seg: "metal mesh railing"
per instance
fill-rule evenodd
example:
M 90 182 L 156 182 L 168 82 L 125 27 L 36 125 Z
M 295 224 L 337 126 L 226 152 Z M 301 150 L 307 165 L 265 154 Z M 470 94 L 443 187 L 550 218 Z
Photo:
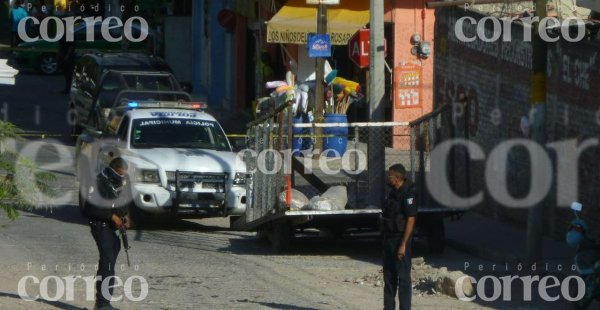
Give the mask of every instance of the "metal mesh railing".
M 348 201 L 347 209 L 359 209 L 369 207 L 369 193 L 376 191 L 374 178 L 380 178 L 380 185 L 385 183 L 385 172 L 392 164 L 401 163 L 410 171 L 410 131 L 407 123 L 401 122 L 394 122 L 378 123 L 367 123 L 311 124 L 293 124 L 297 128 L 308 127 L 341 128 L 347 128 L 347 136 L 332 134 L 325 129 L 322 138 L 310 133 L 307 138 L 311 140 L 309 145 L 316 145 L 316 139 L 334 139 L 333 143 L 323 143 L 323 148 L 330 147 L 324 151 L 312 149 L 302 150 L 305 156 L 296 158 L 306 167 L 310 167 L 306 173 L 312 173 L 329 186 L 343 185 L 347 187 Z M 294 188 L 302 192 L 309 198 L 322 194 L 319 190 L 308 182 L 300 173 L 294 173 Z M 376 144 L 380 146 L 381 153 L 373 155 L 368 149 Z M 294 136 L 295 145 L 301 145 L 303 137 Z M 332 154 L 341 149 L 339 156 L 331 157 L 325 157 Z M 375 132 L 370 134 L 370 130 Z
M 284 139 L 288 131 L 289 125 L 287 121 L 290 117 L 285 117 L 289 112 L 286 105 L 250 124 L 247 132 L 246 149 L 243 156 L 248 171 L 252 172 L 247 184 L 248 188 L 248 198 L 246 214 L 246 221 L 250 222 L 272 213 L 285 210 L 277 202 L 278 196 L 286 187 L 286 180 L 285 176 L 291 169 L 286 162 L 284 154 L 288 146 L 288 139 Z
M 420 187 L 421 198 L 425 201 L 424 177 L 431 167 L 429 158 L 430 150 L 439 142 L 455 136 L 455 132 L 448 130 L 448 122 L 452 121 L 451 110 L 446 107 L 435 111 L 413 122 L 327 123 L 316 124 L 308 123 L 292 123 L 292 116 L 284 106 L 277 111 L 252 123 L 248 130 L 247 148 L 244 158 L 248 171 L 253 171 L 247 187 L 249 200 L 246 216 L 247 221 L 253 221 L 266 215 L 287 210 L 287 205 L 280 205 L 278 197 L 286 192 L 290 183 L 309 198 L 322 194 L 323 190 L 331 186 L 342 185 L 347 189 L 348 203 L 345 209 L 379 208 L 372 198 L 377 197 L 383 198 L 386 172 L 393 164 L 402 163 L 411 174 L 410 176 Z M 323 147 L 326 151 L 313 149 L 318 139 L 323 139 Z M 321 136 L 315 136 L 316 127 L 323 127 Z M 455 172 L 450 176 L 457 178 L 463 174 Z

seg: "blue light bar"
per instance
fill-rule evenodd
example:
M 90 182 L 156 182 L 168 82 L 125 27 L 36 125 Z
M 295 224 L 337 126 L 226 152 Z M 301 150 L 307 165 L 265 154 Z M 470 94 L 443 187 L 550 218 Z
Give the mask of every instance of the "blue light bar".
M 129 102 L 128 105 L 128 107 L 132 108 L 136 108 L 139 107 L 139 103 L 135 102 Z

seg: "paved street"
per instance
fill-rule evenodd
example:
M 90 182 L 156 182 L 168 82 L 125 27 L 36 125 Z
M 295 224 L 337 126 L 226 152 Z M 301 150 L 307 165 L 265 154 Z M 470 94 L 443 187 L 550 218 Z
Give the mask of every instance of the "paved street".
M 126 298 L 114 305 L 123 309 L 379 309 L 382 305 L 382 288 L 369 283 L 354 283 L 353 279 L 379 273 L 380 268 L 380 249 L 375 238 L 349 239 L 328 239 L 307 237 L 297 241 L 291 253 L 284 255 L 272 255 L 268 245 L 258 242 L 253 233 L 229 231 L 226 218 L 156 224 L 156 229 L 130 233 L 132 267 L 127 267 L 124 252 L 119 255 L 117 275 L 124 281 L 134 278 L 132 297 L 138 297 L 141 290 L 139 276 L 148 282 L 148 295 L 141 301 L 132 301 Z M 87 300 L 85 281 L 77 279 L 74 283 L 75 293 L 72 299 L 67 294 L 52 302 L 54 296 L 61 296 L 54 277 L 87 277 L 95 274 L 94 267 L 97 261 L 97 251 L 88 227 L 79 214 L 75 201 L 77 185 L 71 163 L 73 151 L 68 132 L 66 109 L 68 96 L 57 93 L 63 86 L 62 76 L 45 77 L 29 73 L 18 74 L 16 86 L 0 86 L 0 104 L 6 103 L 6 118 L 28 132 L 63 135 L 56 138 L 55 145 L 62 144 L 66 153 L 51 147 L 44 147 L 34 159 L 41 165 L 60 162 L 65 165 L 46 166 L 57 173 L 59 192 L 65 195 L 64 201 L 51 207 L 22 213 L 17 221 L 9 222 L 0 211 L 0 309 L 80 309 L 93 307 L 93 299 Z M 561 309 L 567 306 L 560 303 L 518 302 L 464 302 L 443 295 L 425 294 L 416 289 L 413 301 L 415 309 Z M 425 262 L 436 268 L 445 267 L 451 270 L 461 270 L 466 262 L 475 265 L 479 263 L 491 264 L 450 248 L 443 257 L 425 257 Z M 24 301 L 18 296 L 18 283 L 26 276 L 32 276 L 43 282 L 37 285 L 30 279 L 26 288 L 28 294 L 36 296 L 45 282 L 50 287 L 46 300 Z M 423 256 L 422 246 L 417 242 L 416 256 Z

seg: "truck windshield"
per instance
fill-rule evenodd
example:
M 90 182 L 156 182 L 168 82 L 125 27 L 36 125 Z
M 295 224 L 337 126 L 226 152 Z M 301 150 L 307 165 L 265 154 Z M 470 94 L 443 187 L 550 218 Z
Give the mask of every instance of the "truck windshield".
M 141 90 L 164 91 L 169 91 L 178 90 L 174 85 L 170 75 L 158 75 L 136 74 L 123 74 L 123 78 L 124 78 L 127 84 L 130 89 Z
M 134 120 L 132 125 L 131 148 L 193 148 L 208 149 L 220 151 L 231 151 L 231 150 L 225 135 L 218 123 L 213 121 L 178 118 L 149 118 Z

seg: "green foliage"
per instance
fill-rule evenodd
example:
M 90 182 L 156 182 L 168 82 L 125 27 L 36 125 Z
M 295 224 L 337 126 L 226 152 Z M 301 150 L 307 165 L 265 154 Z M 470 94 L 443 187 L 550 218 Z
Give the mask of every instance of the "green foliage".
M 6 139 L 11 138 L 16 139 L 20 139 L 20 134 L 22 134 L 22 130 L 15 126 L 14 124 L 7 122 L 0 121 L 0 142 L 4 142 Z
M 56 176 L 52 173 L 40 170 L 35 163 L 26 158 L 20 157 L 14 152 L 4 150 L 3 145 L 9 139 L 21 140 L 20 135 L 23 131 L 10 123 L 0 121 L 0 209 L 2 209 L 10 220 L 15 220 L 19 214 L 18 210 L 31 210 L 38 207 L 43 206 L 49 202 L 47 197 L 54 197 L 56 194 L 52 187 L 52 183 L 56 180 Z

